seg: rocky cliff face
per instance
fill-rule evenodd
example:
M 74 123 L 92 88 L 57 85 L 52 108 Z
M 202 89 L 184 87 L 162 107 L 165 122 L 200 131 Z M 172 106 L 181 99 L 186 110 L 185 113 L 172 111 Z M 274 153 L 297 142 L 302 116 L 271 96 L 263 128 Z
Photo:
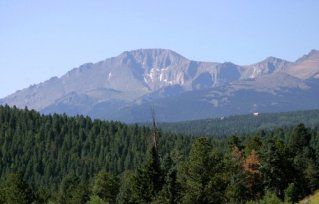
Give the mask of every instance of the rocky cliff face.
M 213 117 L 215 113 L 222 115 L 242 113 L 260 109 L 267 111 L 275 110 L 277 106 L 287 110 L 296 109 L 296 106 L 290 106 L 289 101 L 283 100 L 287 94 L 287 99 L 306 93 L 310 101 L 297 107 L 299 108 L 319 108 L 319 104 L 312 101 L 319 99 L 319 95 L 317 95 L 319 74 L 319 51 L 314 50 L 295 62 L 289 62 L 278 58 L 270 57 L 260 62 L 250 65 L 240 66 L 229 62 L 223 63 L 192 61 L 170 50 L 164 49 L 142 49 L 122 53 L 118 56 L 95 63 L 88 63 L 70 71 L 60 78 L 54 77 L 49 80 L 22 90 L 0 100 L 1 104 L 15 105 L 22 108 L 26 106 L 47 113 L 53 112 L 73 114 L 86 114 L 94 117 L 130 121 L 145 120 L 145 117 L 138 117 L 144 119 L 137 119 L 136 114 L 149 114 L 143 108 L 149 109 L 149 105 L 156 104 L 163 109 L 161 115 L 162 120 L 183 120 L 206 117 Z M 178 107 L 191 109 L 187 113 L 177 119 L 170 119 L 171 110 Z M 271 94 L 271 105 L 263 104 L 260 93 Z M 238 97 L 250 92 L 247 104 L 237 102 L 246 99 Z
M 287 71 L 287 73 L 298 78 L 305 80 L 311 78 L 319 78 L 319 68 L 318 70 L 319 64 L 319 51 L 317 50 L 312 50 L 309 54 L 305 55 L 292 64 Z
M 258 63 L 246 66 L 244 66 L 244 71 L 241 77 L 241 79 L 253 79 L 264 76 L 265 75 L 274 73 L 278 72 L 282 72 L 286 71 L 287 67 L 291 65 L 291 62 L 277 58 L 273 57 L 269 57 L 264 60 Z

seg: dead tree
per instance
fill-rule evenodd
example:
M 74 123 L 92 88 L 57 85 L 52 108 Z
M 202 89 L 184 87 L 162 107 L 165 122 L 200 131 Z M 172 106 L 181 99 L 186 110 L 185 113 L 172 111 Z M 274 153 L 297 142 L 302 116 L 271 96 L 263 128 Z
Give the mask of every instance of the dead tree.
M 152 118 L 152 145 L 157 151 L 158 132 L 156 122 L 156 117 L 154 109 L 154 107 L 151 108 Z

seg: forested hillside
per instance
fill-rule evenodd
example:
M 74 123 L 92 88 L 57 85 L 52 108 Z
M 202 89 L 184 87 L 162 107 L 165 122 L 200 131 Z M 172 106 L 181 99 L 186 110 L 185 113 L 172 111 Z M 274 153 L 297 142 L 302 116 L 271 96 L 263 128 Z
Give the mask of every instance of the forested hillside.
M 257 116 L 252 115 L 254 114 L 246 115 L 239 115 L 233 116 L 199 120 L 179 122 L 173 123 L 160 123 L 159 125 L 164 131 L 178 133 L 193 135 L 217 136 L 221 137 L 234 134 L 240 134 L 251 133 L 260 130 L 272 130 L 279 127 L 288 126 L 293 126 L 302 123 L 309 127 L 314 127 L 319 125 L 319 110 L 309 110 L 307 111 L 301 111 L 278 113 L 262 113 Z
M 98 120 L 93 121 L 88 117 L 79 116 L 77 117 L 68 117 L 65 115 L 56 115 L 44 116 L 34 111 L 24 110 L 0 106 L 0 174 L 2 179 L 8 172 L 23 172 L 24 176 L 30 184 L 53 188 L 58 184 L 65 175 L 73 171 L 84 181 L 96 173 L 102 170 L 117 174 L 127 170 L 134 169 L 145 160 L 145 155 L 150 139 L 150 129 L 134 125 L 128 126 L 118 122 L 106 122 Z M 188 150 L 190 139 L 179 135 L 174 135 L 166 134 L 160 137 L 161 154 L 165 155 L 174 149 L 179 149 L 184 155 Z
M 307 128 L 302 124 L 291 127 L 279 128 L 242 135 L 230 136 L 225 138 L 199 137 L 194 138 L 185 136 L 158 132 L 158 142 L 152 141 L 152 131 L 147 127 L 129 126 L 116 122 L 106 122 L 81 116 L 71 117 L 64 115 L 43 116 L 34 111 L 6 107 L 0 107 L 0 171 L 1 175 L 0 190 L 0 203 L 141 203 L 280 203 L 284 201 L 291 203 L 299 200 L 319 188 L 319 127 Z

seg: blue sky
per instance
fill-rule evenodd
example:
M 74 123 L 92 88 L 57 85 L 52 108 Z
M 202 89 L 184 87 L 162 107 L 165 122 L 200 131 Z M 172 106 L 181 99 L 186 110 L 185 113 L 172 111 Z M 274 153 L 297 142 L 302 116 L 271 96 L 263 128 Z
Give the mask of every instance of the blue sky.
M 0 0 L 0 98 L 5 96 L 17 90 L 48 79 L 53 76 L 60 76 L 69 70 L 87 62 L 95 62 L 117 55 L 123 51 L 141 48 L 169 48 L 191 59 L 222 62 L 229 61 L 239 64 L 250 64 L 261 60 L 269 56 L 281 57 L 292 61 L 313 49 L 319 49 L 319 0 L 266 0 L 262 1 L 244 0 L 198 0 L 194 1 L 178 0 L 163 0 L 159 1 L 145 0 L 124 1 L 118 0 L 53 0 L 49 1 L 35 0 L 22 1 L 18 0 Z

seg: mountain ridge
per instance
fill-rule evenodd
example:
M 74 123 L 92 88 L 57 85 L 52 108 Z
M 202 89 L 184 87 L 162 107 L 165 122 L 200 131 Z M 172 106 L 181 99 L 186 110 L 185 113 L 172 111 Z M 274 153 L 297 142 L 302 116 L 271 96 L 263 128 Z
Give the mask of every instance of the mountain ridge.
M 15 105 L 20 108 L 27 107 L 46 113 L 65 112 L 72 115 L 81 114 L 93 116 L 97 115 L 101 118 L 125 120 L 125 109 L 128 114 L 133 112 L 137 114 L 132 108 L 144 103 L 154 103 L 159 99 L 168 99 L 158 106 L 165 106 L 165 102 L 186 93 L 188 100 L 193 101 L 193 106 L 201 104 L 200 100 L 209 101 L 203 107 L 209 110 L 200 111 L 203 115 L 198 117 L 204 117 L 206 112 L 216 113 L 210 109 L 222 109 L 218 113 L 222 113 L 224 107 L 219 104 L 237 104 L 238 102 L 231 100 L 243 100 L 235 95 L 250 90 L 258 96 L 260 92 L 270 94 L 274 103 L 286 103 L 290 100 L 283 102 L 281 98 L 279 102 L 279 96 L 289 93 L 290 97 L 295 97 L 289 92 L 294 89 L 312 95 L 318 94 L 316 90 L 312 87 L 314 83 L 309 84 L 309 80 L 319 80 L 319 50 L 313 50 L 294 62 L 290 62 L 276 57 L 268 57 L 261 61 L 250 65 L 237 65 L 231 62 L 220 63 L 216 62 L 204 62 L 191 60 L 169 49 L 140 49 L 123 52 L 115 57 L 108 58 L 96 63 L 86 63 L 69 71 L 61 77 L 53 77 L 46 81 L 16 92 L 0 100 L 0 104 Z M 108 105 L 119 111 L 109 110 L 113 113 L 98 114 L 93 111 L 102 107 L 108 110 Z M 194 100 L 188 95 L 208 94 L 212 92 L 219 92 L 218 97 L 213 98 L 208 95 L 203 95 Z M 166 105 L 168 111 L 173 107 L 183 106 L 182 98 L 170 105 Z M 199 113 L 195 113 L 185 116 L 185 120 L 194 118 Z M 247 111 L 258 108 L 248 108 L 243 105 L 242 109 Z M 252 103 L 257 107 L 263 105 Z M 134 116 L 131 122 L 136 121 Z M 207 92 L 201 90 L 212 90 Z M 308 103 L 314 105 L 313 101 Z M 259 100 L 253 98 L 249 100 Z M 268 110 L 271 111 L 271 105 Z M 124 115 L 121 117 L 116 115 Z

